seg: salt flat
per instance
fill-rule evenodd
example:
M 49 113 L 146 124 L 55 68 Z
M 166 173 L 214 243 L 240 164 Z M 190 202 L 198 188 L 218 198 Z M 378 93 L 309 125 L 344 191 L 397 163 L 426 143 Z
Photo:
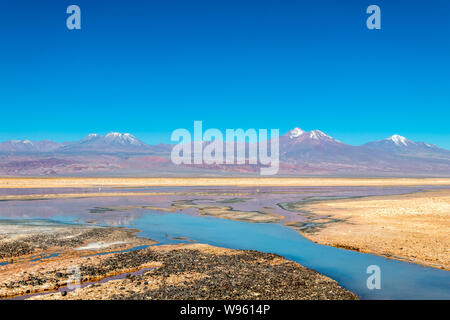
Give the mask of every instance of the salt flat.
M 286 187 L 295 186 L 402 186 L 410 186 L 427 185 L 431 186 L 450 185 L 450 178 L 320 178 L 298 177 L 294 178 L 290 177 L 200 177 L 196 178 L 192 177 L 146 178 L 95 177 L 57 177 L 53 178 L 35 177 L 21 177 L 11 178 L 0 178 L 0 188 L 53 188 L 120 187 L 184 186 L 269 186 L 282 186 Z

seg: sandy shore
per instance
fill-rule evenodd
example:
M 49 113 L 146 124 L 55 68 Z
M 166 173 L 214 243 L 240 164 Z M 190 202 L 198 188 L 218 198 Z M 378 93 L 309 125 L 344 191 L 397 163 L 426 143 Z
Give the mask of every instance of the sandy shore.
M 268 186 L 278 187 L 301 186 L 309 187 L 318 186 L 393 186 L 450 185 L 450 178 L 292 178 L 288 177 L 284 178 L 269 178 L 265 177 L 257 178 L 229 178 L 225 177 L 209 178 L 78 178 L 74 177 L 66 178 L 59 177 L 57 178 L 0 178 L 0 188 L 61 188 L 114 187 L 140 187 L 163 186 Z
M 424 265 L 450 270 L 450 190 L 439 190 L 403 195 L 375 197 L 356 199 L 327 201 L 309 204 L 297 208 L 318 215 L 323 215 L 330 219 L 335 219 L 333 223 L 328 223 L 309 232 L 302 231 L 303 235 L 318 243 L 328 245 L 405 260 Z
M 357 299 L 355 295 L 339 286 L 335 281 L 314 271 L 274 254 L 251 251 L 224 249 L 202 244 L 178 244 L 152 247 L 153 241 L 136 237 L 133 230 L 122 228 L 108 228 L 89 226 L 60 224 L 52 222 L 8 221 L 2 220 L 0 239 L 0 297 L 5 298 L 36 299 L 327 299 Z M 74 290 L 67 287 L 75 269 L 79 272 L 80 287 Z

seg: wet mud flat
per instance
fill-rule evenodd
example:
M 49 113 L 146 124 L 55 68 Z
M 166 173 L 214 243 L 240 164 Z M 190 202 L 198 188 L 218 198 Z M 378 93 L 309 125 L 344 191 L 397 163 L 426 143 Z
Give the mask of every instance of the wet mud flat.
M 135 236 L 136 230 L 132 229 L 58 223 L 42 220 L 0 220 L 0 251 L 0 297 L 19 299 L 201 299 L 358 299 L 354 294 L 339 286 L 335 281 L 312 270 L 274 254 L 253 251 L 224 249 L 203 244 L 178 244 L 153 246 L 154 241 Z M 80 286 L 73 288 L 76 283 L 72 281 L 77 280 Z
M 22 295 L 55 290 L 66 285 L 80 269 L 81 282 L 96 280 L 103 277 L 115 275 L 120 268 L 103 268 L 101 272 L 82 272 L 98 265 L 110 255 L 154 244 L 155 242 L 144 238 L 136 237 L 135 233 L 139 231 L 135 229 L 118 228 L 59 223 L 46 220 L 0 220 L 0 298 L 8 298 Z M 134 266 L 130 264 L 123 268 L 124 272 L 134 271 Z

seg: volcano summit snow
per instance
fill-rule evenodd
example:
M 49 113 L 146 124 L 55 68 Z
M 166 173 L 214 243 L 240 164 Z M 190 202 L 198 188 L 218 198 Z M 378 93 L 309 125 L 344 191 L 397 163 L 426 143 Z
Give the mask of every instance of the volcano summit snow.
M 113 153 L 128 152 L 147 153 L 155 151 L 155 147 L 146 144 L 129 133 L 124 133 L 112 132 L 105 135 L 90 134 L 83 139 L 77 142 L 70 143 L 63 147 L 57 150 L 58 152 L 69 153 L 83 152 L 102 153 Z

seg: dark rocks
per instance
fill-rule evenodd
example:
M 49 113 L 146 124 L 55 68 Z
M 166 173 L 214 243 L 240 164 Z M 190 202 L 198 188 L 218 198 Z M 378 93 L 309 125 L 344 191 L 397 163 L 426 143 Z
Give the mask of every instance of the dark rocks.
M 110 258 L 104 262 L 103 268 L 107 269 L 118 266 L 125 267 L 133 266 L 154 261 L 162 262 L 162 266 L 141 276 L 130 276 L 125 279 L 124 286 L 110 298 L 119 299 L 253 299 L 358 299 L 355 295 L 339 286 L 336 282 L 316 272 L 284 259 L 276 254 L 264 253 L 253 251 L 243 251 L 233 254 L 218 254 L 206 253 L 200 250 L 184 249 L 174 250 L 164 253 L 158 253 L 153 250 L 149 249 L 124 253 Z M 175 284 L 167 284 L 164 279 L 189 273 L 203 274 L 204 278 L 191 281 L 181 281 Z M 159 288 L 149 290 L 147 286 L 151 278 L 162 279 Z M 132 286 L 133 291 L 127 290 Z
M 33 253 L 34 249 L 33 246 L 23 241 L 12 241 L 10 242 L 6 242 L 0 243 L 0 259 L 11 257 L 15 257 L 28 254 Z M 11 263 L 13 263 L 13 260 L 11 260 Z

